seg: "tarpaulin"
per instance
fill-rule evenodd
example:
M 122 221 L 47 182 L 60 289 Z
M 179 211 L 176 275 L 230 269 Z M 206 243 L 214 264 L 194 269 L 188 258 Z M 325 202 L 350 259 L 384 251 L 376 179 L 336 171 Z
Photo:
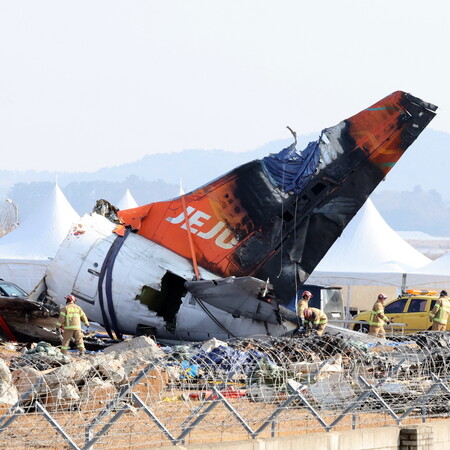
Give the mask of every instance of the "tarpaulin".
M 247 374 L 252 370 L 256 363 L 264 358 L 268 360 L 270 358 L 265 354 L 255 350 L 245 351 L 235 350 L 229 347 L 220 346 L 209 352 L 201 351 L 191 359 L 194 363 L 198 363 L 200 366 L 218 369 L 233 374 L 242 371 Z
M 312 177 L 318 164 L 320 153 L 319 141 L 310 142 L 304 150 L 300 152 L 296 149 L 296 144 L 294 143 L 276 154 L 272 154 L 262 159 L 263 165 L 266 171 L 276 184 L 286 192 L 290 191 L 299 194 Z

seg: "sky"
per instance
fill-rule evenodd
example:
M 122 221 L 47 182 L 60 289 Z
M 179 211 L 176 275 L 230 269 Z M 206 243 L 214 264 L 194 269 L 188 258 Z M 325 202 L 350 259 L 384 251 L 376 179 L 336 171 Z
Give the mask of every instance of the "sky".
M 252 150 L 270 141 L 289 138 L 288 125 L 299 134 L 318 133 L 367 107 L 396 90 L 406 91 L 438 106 L 438 114 L 429 127 L 450 133 L 450 59 L 448 50 L 450 5 L 446 0 L 318 0 L 314 1 L 292 0 L 199 0 L 129 1 L 105 0 L 68 2 L 42 0 L 0 1 L 0 145 L 3 170 L 93 171 L 138 160 L 148 154 L 174 152 L 190 149 L 221 149 L 238 152 Z

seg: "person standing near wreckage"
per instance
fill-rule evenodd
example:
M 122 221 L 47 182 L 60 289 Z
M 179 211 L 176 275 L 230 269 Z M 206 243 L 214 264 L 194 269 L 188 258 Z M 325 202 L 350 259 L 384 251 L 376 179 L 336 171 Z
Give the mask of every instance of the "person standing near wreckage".
M 300 327 L 303 323 L 304 317 L 304 312 L 308 307 L 310 298 L 313 297 L 312 293 L 309 291 L 304 291 L 301 298 L 297 303 L 297 315 L 299 319 L 299 323 Z
M 377 300 L 373 306 L 370 317 L 369 322 L 370 327 L 369 330 L 369 334 L 372 335 L 384 338 L 385 336 L 384 323 L 390 323 L 391 321 L 384 313 L 384 303 L 387 298 L 383 293 L 380 293 L 377 298 Z
M 448 318 L 450 314 L 450 301 L 447 296 L 447 291 L 441 290 L 439 299 L 437 300 L 433 309 L 430 313 L 429 316 L 430 321 L 432 321 L 432 331 L 445 331 L 446 329 Z
M 65 297 L 66 302 L 66 306 L 61 309 L 59 320 L 56 325 L 59 328 L 63 328 L 63 336 L 61 350 L 62 354 L 67 354 L 72 336 L 74 339 L 80 355 L 85 355 L 85 350 L 83 336 L 81 329 L 81 321 L 89 328 L 89 322 L 84 312 L 81 307 L 75 304 L 76 300 L 72 294 Z

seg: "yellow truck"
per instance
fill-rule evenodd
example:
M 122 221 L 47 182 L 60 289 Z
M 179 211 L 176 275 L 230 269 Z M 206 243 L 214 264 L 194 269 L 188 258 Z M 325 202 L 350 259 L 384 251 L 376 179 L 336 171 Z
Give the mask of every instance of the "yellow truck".
M 406 324 L 403 326 L 393 326 L 394 331 L 401 331 L 403 328 L 405 333 L 413 333 L 431 329 L 432 322 L 429 319 L 429 313 L 433 308 L 435 303 L 439 297 L 437 291 L 430 291 L 408 290 L 396 299 L 385 303 L 385 315 L 395 323 Z M 365 311 L 358 314 L 353 318 L 354 322 L 368 322 L 366 323 L 355 323 L 351 324 L 352 330 L 357 331 L 368 332 L 369 328 L 370 311 Z M 447 325 L 447 330 L 450 330 L 450 320 Z

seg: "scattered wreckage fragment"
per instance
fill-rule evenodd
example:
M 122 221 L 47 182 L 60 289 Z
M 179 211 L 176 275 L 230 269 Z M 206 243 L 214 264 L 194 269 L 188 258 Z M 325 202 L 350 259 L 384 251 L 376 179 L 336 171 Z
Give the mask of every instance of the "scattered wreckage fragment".
M 448 417 L 449 397 L 448 385 L 449 367 L 437 377 L 427 359 L 437 356 L 439 346 L 431 352 L 408 342 L 393 342 L 376 352 L 353 339 L 327 335 L 303 340 L 278 338 L 220 341 L 213 339 L 206 343 L 161 348 L 147 337 L 139 337 L 110 347 L 110 351 L 62 362 L 46 365 L 37 353 L 0 359 L 0 403 L 3 431 L 0 446 L 8 449 L 14 436 L 14 445 L 24 447 L 53 447 L 56 438 L 60 441 L 67 436 L 88 448 L 101 440 L 121 449 L 124 445 L 161 447 L 185 438 L 195 442 L 237 441 L 237 433 L 243 433 L 243 439 L 265 437 L 276 419 L 276 433 L 281 437 L 323 431 L 336 431 L 405 424 L 409 427 L 432 419 Z M 149 411 L 153 420 L 159 426 L 149 426 Z M 171 433 L 161 433 L 163 427 Z
M 55 309 L 49 308 L 44 304 L 24 299 L 6 299 L 0 296 L 0 315 L 7 326 L 6 330 L 2 325 L 2 330 L 8 339 L 15 340 L 29 341 L 30 339 L 35 340 L 46 340 L 50 342 L 57 342 L 57 335 L 51 330 L 55 329 L 57 320 L 59 315 L 59 307 Z
M 54 343 L 57 337 L 53 331 L 59 314 L 59 306 L 55 304 L 45 304 L 38 299 L 42 291 L 42 282 L 30 295 L 18 286 L 5 280 L 0 280 L 0 334 L 6 338 L 12 341 L 19 339 L 26 341 L 31 340 L 48 340 Z
M 12 342 L 33 343 L 40 341 L 46 342 L 55 345 L 60 345 L 61 341 L 61 335 L 56 325 L 59 318 L 60 306 L 55 303 L 45 299 L 45 284 L 41 281 L 30 294 L 26 293 L 23 289 L 12 283 L 0 279 L 0 337 Z M 94 331 L 85 335 L 84 339 L 87 350 L 97 350 L 102 349 L 111 344 L 111 340 L 104 334 L 98 334 Z
M 114 385 L 113 393 L 126 382 L 134 384 L 133 380 L 145 367 L 152 371 L 150 378 L 158 379 L 158 389 L 151 388 L 153 397 L 171 399 L 175 393 L 177 401 L 213 401 L 219 398 L 216 388 L 223 397 L 252 402 L 277 403 L 285 401 L 292 391 L 300 391 L 315 407 L 332 412 L 355 403 L 369 411 L 380 409 L 379 402 L 366 401 L 363 392 L 373 388 L 386 401 L 409 402 L 420 397 L 422 393 L 431 388 L 435 375 L 428 361 L 429 353 L 404 336 L 404 342 L 386 342 L 378 352 L 372 347 L 361 348 L 363 343 L 347 336 L 311 336 L 303 340 L 282 338 L 253 339 L 222 341 L 215 339 L 202 343 L 160 348 L 151 338 L 143 336 L 112 345 L 100 353 L 92 354 L 85 358 L 69 358 L 44 342 L 37 345 L 46 347 L 48 352 L 28 351 L 19 356 L 10 356 L 9 363 L 13 383 L 22 395 L 35 385 L 36 393 L 29 400 L 48 401 L 48 392 L 63 389 L 63 385 L 71 384 L 78 389 L 88 385 L 97 387 L 97 377 Z M 88 407 L 93 398 L 77 396 L 69 406 L 62 401 L 57 404 L 50 403 L 51 407 L 67 408 L 78 403 L 81 410 Z M 70 400 L 72 393 L 63 390 L 57 394 L 64 400 Z M 438 376 L 444 378 L 448 376 L 448 368 Z M 42 384 L 34 385 L 41 378 Z
M 322 132 L 321 137 L 301 151 L 296 150 L 296 142 L 278 153 L 245 164 L 204 186 L 178 198 L 121 211 L 112 211 L 113 222 L 97 214 L 84 217 L 65 239 L 46 272 L 47 296 L 59 304 L 69 292 L 76 297 L 90 319 L 102 324 L 111 337 L 132 334 L 147 333 L 167 341 L 197 341 L 215 337 L 223 339 L 235 336 L 244 337 L 260 334 L 277 336 L 295 328 L 296 323 L 284 318 L 280 311 L 296 297 L 296 292 L 376 187 L 434 117 L 436 107 L 404 92 L 397 91 L 357 114 Z M 222 278 L 239 288 L 232 303 L 221 299 L 226 285 Z M 269 284 L 272 292 L 270 302 L 262 303 Z M 109 210 L 100 204 L 97 211 Z

